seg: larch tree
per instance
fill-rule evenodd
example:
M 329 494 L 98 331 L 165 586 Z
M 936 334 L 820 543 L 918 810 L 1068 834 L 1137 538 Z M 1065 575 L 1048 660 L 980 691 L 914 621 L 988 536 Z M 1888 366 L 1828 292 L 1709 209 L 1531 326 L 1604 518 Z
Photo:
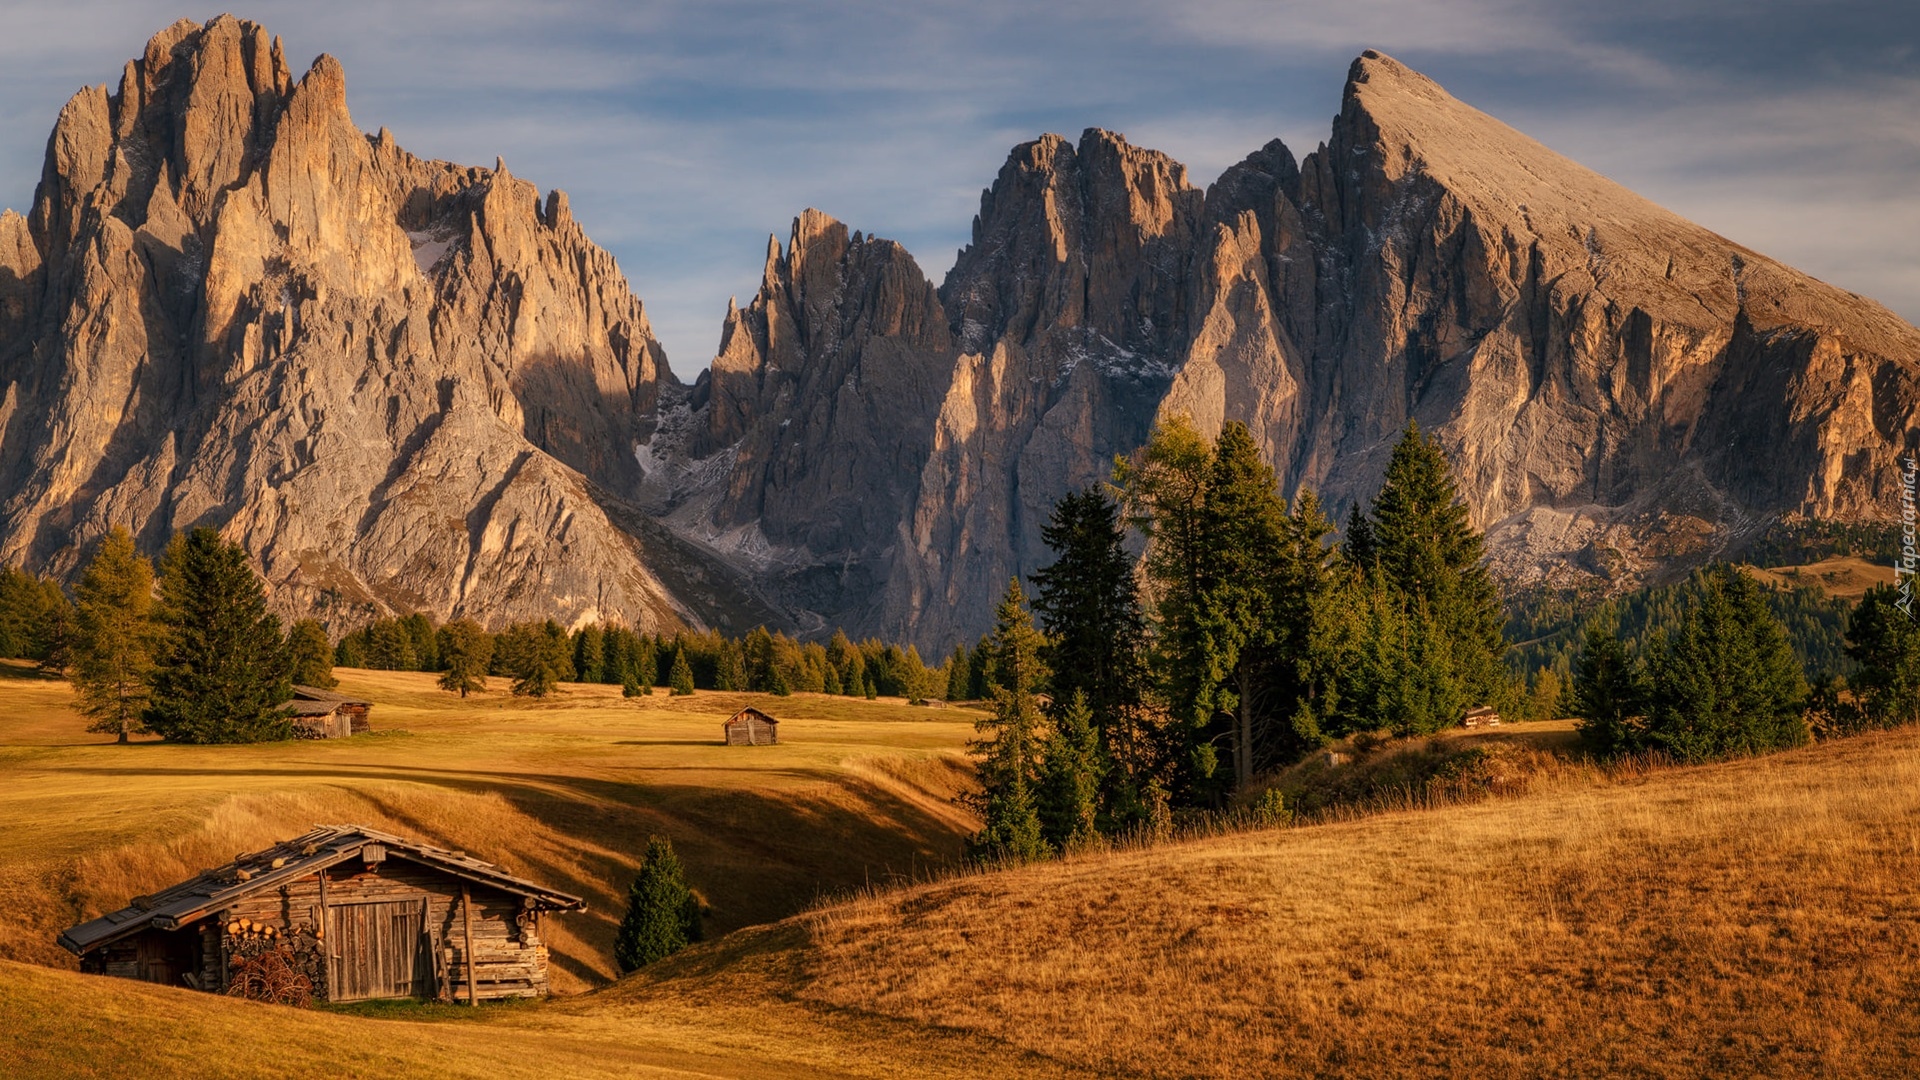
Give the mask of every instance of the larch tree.
M 292 670 L 291 677 L 294 684 L 329 689 L 338 684 L 332 673 L 334 665 L 334 648 L 325 629 L 317 620 L 309 618 L 296 621 L 288 630 L 288 647 Z
M 126 527 L 116 526 L 102 542 L 76 587 L 71 679 L 79 700 L 80 711 L 92 721 L 88 731 L 116 734 L 118 743 L 128 743 L 132 734 L 145 732 L 142 716 L 149 698 L 147 680 L 154 664 L 155 628 L 151 618 L 154 578 L 151 562 L 139 554 Z
M 693 695 L 695 688 L 692 669 L 684 647 L 675 650 L 669 676 L 670 695 L 677 696 Z
M 290 738 L 293 733 L 286 704 L 292 699 L 291 666 L 278 618 L 267 611 L 264 589 L 243 548 L 223 541 L 215 530 L 203 527 L 174 537 L 161 560 L 156 618 L 166 631 L 150 681 L 151 693 L 144 719 L 147 728 L 172 741 L 199 743 L 255 742 Z
M 495 640 L 474 619 L 462 618 L 448 623 L 438 630 L 437 646 L 444 669 L 437 683 L 441 689 L 457 693 L 463 698 L 474 692 L 486 690 L 486 675 L 492 664 Z

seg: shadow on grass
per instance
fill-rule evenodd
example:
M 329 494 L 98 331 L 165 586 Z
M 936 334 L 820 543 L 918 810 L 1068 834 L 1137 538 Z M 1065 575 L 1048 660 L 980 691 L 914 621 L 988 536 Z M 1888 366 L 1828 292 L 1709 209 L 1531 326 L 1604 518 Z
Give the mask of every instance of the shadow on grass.
M 411 765 L 271 767 L 237 761 L 232 769 L 166 766 L 149 757 L 141 766 L 61 769 L 106 777 L 249 777 L 343 783 L 342 788 L 424 843 L 470 852 L 588 901 L 588 912 L 566 916 L 569 941 L 550 941 L 552 963 L 590 985 L 601 983 L 628 888 L 650 836 L 668 836 L 688 869 L 689 882 L 709 905 L 708 932 L 713 936 L 798 913 L 822 897 L 890 880 L 913 878 L 958 859 L 968 831 L 953 814 L 935 812 L 943 796 L 931 791 L 919 799 L 867 778 L 826 766 L 755 771 L 750 784 L 778 777 L 792 782 L 774 791 L 710 784 L 641 782 L 549 773 L 510 774 Z M 458 822 L 428 818 L 401 800 L 357 788 L 355 781 L 399 782 L 473 795 L 494 794 L 561 840 L 556 846 L 530 836 L 493 838 L 488 850 L 458 832 Z M 650 776 L 680 772 L 714 775 L 715 766 L 647 767 Z

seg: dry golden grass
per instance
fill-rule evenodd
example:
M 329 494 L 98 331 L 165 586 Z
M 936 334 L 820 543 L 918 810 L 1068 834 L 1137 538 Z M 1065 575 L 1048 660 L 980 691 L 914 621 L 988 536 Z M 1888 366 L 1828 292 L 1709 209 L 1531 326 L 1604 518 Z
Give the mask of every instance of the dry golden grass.
M 567 686 L 557 698 L 538 703 L 497 692 L 462 700 L 434 689 L 429 674 L 341 671 L 342 689 L 373 700 L 375 734 L 349 740 L 210 747 L 176 746 L 147 741 L 124 747 L 85 732 L 64 682 L 29 678 L 14 666 L 0 682 L 0 886 L 12 900 L 9 919 L 0 920 L 0 957 L 69 967 L 73 961 L 52 941 L 59 929 L 320 822 L 366 823 L 473 853 L 590 900 L 590 912 L 555 920 L 555 986 L 580 990 L 611 978 L 611 932 L 648 833 L 670 835 L 708 905 L 716 933 L 789 915 L 825 893 L 910 875 L 953 858 L 975 823 L 950 801 L 970 775 L 959 749 L 971 732 L 972 713 L 806 695 L 762 703 L 784 720 L 779 747 L 721 746 L 720 722 L 750 697 L 725 694 L 624 699 L 614 687 Z
M 1605 770 L 1575 761 L 1525 769 L 1496 799 L 1078 856 L 1054 863 L 888 886 L 706 943 L 594 993 L 517 1007 L 396 1009 L 386 1018 L 286 1010 L 0 961 L 0 1075 L 717 1076 L 1273 1076 L 1912 1077 L 1920 1060 L 1920 731 L 1902 730 L 1706 768 Z M 300 745 L 298 779 L 248 758 L 266 748 L 71 747 L 18 726 L 0 753 L 0 775 L 61 794 L 38 802 L 0 785 L 0 817 L 38 838 L 0 835 L 0 866 L 63 858 L 67 873 L 135 878 L 229 853 L 217 843 L 306 814 L 345 807 L 484 838 L 542 829 L 520 867 L 561 877 L 624 872 L 631 847 L 597 837 L 656 821 L 720 830 L 702 857 L 717 890 L 756 855 L 757 818 L 727 816 L 734 798 L 785 807 L 840 805 L 869 823 L 911 828 L 919 815 L 964 830 L 940 796 L 969 717 L 817 699 L 781 703 L 786 716 L 814 710 L 791 760 L 739 764 L 697 733 L 732 702 L 656 698 L 630 713 L 587 696 L 533 709 L 493 700 L 456 715 L 396 684 L 384 688 L 414 735 L 333 746 Z M 1565 726 L 1536 725 L 1477 735 L 1502 761 L 1545 762 Z M 120 781 L 83 770 L 89 754 L 182 754 Z M 128 838 L 183 814 L 164 844 Z
M 1068 860 L 881 894 L 800 917 L 806 941 L 751 963 L 794 965 L 797 997 L 985 1035 L 1096 1070 L 1163 1076 L 1913 1076 L 1920 1060 L 1920 733 L 1910 729 L 1761 759 L 1603 780 L 1575 774 L 1518 798 Z M 623 982 L 600 997 L 642 992 Z
M 1810 586 L 1819 589 L 1832 599 L 1857 600 L 1872 587 L 1895 584 L 1894 567 L 1851 556 L 1833 556 L 1811 564 L 1770 568 L 1742 567 L 1751 577 L 1776 587 Z

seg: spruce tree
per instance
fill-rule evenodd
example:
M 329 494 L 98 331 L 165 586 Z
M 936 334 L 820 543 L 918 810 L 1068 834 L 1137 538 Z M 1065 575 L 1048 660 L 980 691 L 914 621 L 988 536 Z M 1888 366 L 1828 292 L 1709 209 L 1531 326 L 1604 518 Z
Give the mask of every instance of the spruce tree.
M 296 621 L 288 631 L 288 647 L 291 665 L 291 677 L 294 684 L 329 689 L 338 684 L 332 673 L 334 662 L 334 650 L 326 631 L 317 620 L 309 618 Z
M 596 623 L 581 628 L 573 634 L 574 666 L 578 681 L 588 683 L 598 683 L 603 681 L 606 670 L 605 659 L 606 635 L 602 628 Z M 616 671 L 613 681 L 622 681 Z
M 412 666 L 405 670 L 430 671 L 440 670 L 436 630 L 432 618 L 425 613 L 415 612 L 399 619 L 398 623 L 403 633 L 408 636 L 412 658 Z
M 695 688 L 693 674 L 685 649 L 680 648 L 675 650 L 669 677 L 670 694 L 674 696 L 682 696 L 693 695 Z
M 1032 623 L 1023 592 L 1015 578 L 996 611 L 996 628 L 988 643 L 995 669 L 1005 681 L 993 690 L 994 712 L 975 721 L 978 737 L 969 746 L 978 757 L 982 791 L 974 802 L 983 819 L 983 827 L 972 843 L 973 854 L 982 858 L 1025 860 L 1044 857 L 1049 851 L 1042 833 L 1036 790 L 1040 783 L 1041 719 L 1036 692 L 1044 676 L 1039 653 L 1044 638 Z
M 286 704 L 292 697 L 289 659 L 278 618 L 267 611 L 264 590 L 240 545 L 224 542 L 212 528 L 200 528 L 174 537 L 161 560 L 157 620 L 166 632 L 150 682 L 151 697 L 143 720 L 149 729 L 172 741 L 199 743 L 257 742 L 292 737 Z
M 1483 564 L 1484 537 L 1469 524 L 1467 507 L 1458 494 L 1447 458 L 1437 441 L 1425 435 L 1410 421 L 1393 454 L 1369 521 L 1349 526 L 1350 545 L 1359 527 L 1360 562 L 1370 553 L 1386 584 L 1401 598 L 1408 629 L 1419 633 L 1418 642 L 1409 636 L 1406 651 L 1418 668 L 1408 668 L 1396 695 L 1424 703 L 1421 716 L 1401 719 L 1395 726 L 1422 733 L 1457 722 L 1461 717 L 1448 715 L 1456 698 L 1470 705 L 1494 702 L 1505 693 L 1503 617 L 1498 588 Z
M 1900 594 L 1894 586 L 1882 586 L 1866 592 L 1847 621 L 1847 654 L 1860 668 L 1849 681 L 1863 714 L 1872 726 L 1920 723 L 1920 628 L 1913 616 L 1899 606 Z
M 944 696 L 947 701 L 954 702 L 966 700 L 970 662 L 965 644 L 958 644 L 946 664 L 947 678 Z
M 1277 493 L 1277 478 L 1262 460 L 1249 429 L 1237 422 L 1227 422 L 1217 441 L 1202 503 L 1199 530 L 1207 557 L 1196 579 L 1194 649 L 1189 659 L 1195 675 L 1191 722 L 1198 729 L 1217 715 L 1228 717 L 1237 789 L 1249 786 L 1258 763 L 1257 740 L 1273 722 L 1273 713 L 1290 714 L 1293 703 L 1279 648 L 1283 627 L 1278 616 L 1281 593 L 1290 579 L 1287 513 Z
M 1041 534 L 1056 559 L 1032 576 L 1037 590 L 1033 606 L 1048 639 L 1042 657 L 1051 674 L 1050 687 L 1056 725 L 1063 720 L 1076 695 L 1084 696 L 1102 751 L 1118 770 L 1113 781 L 1130 789 L 1145 783 L 1155 764 L 1144 714 L 1149 675 L 1146 666 L 1146 628 L 1138 594 L 1134 561 L 1125 549 L 1125 531 L 1118 505 L 1098 486 L 1062 498 Z M 966 692 L 968 655 L 961 645 L 951 661 L 949 695 Z
M 1616 633 L 1606 624 L 1589 625 L 1574 674 L 1572 690 L 1572 711 L 1578 719 L 1580 734 L 1604 754 L 1631 750 L 1639 743 L 1639 730 L 1644 721 L 1646 694 L 1643 677 Z
M 117 734 L 117 742 L 127 743 L 131 734 L 145 731 L 141 718 L 148 700 L 147 678 L 152 668 L 156 632 L 151 620 L 153 572 L 150 562 L 138 553 L 128 530 L 117 525 L 101 544 L 76 588 L 72 682 L 80 702 L 80 711 L 92 720 L 88 731 Z
M 1675 631 L 1653 647 L 1649 716 L 1641 738 L 1644 744 L 1679 760 L 1696 761 L 1738 753 L 1754 753 L 1802 744 L 1809 737 L 1801 711 L 1806 692 L 1802 671 L 1782 625 L 1771 613 L 1757 583 L 1731 566 L 1722 563 L 1701 575 L 1701 588 Z
M 438 681 L 440 689 L 458 693 L 463 699 L 470 693 L 486 690 L 486 675 L 492 664 L 495 640 L 475 620 L 463 618 L 455 620 L 440 628 L 437 635 L 437 649 L 444 669 Z
M 1043 787 L 1039 810 L 1043 837 L 1051 846 L 1063 850 L 1085 844 L 1099 835 L 1101 793 L 1107 761 L 1092 721 L 1093 714 L 1084 691 L 1076 690 L 1043 742 L 1041 769 Z
M 636 877 L 630 885 L 628 907 L 616 932 L 615 959 L 622 974 L 627 974 L 681 950 L 702 937 L 700 904 L 687 884 L 682 866 L 668 839 L 652 836 Z

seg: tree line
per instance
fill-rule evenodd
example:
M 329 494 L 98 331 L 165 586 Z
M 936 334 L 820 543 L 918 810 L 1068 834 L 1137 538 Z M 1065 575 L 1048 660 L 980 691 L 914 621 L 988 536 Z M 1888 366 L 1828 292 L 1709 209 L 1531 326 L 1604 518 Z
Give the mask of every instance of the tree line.
M 701 689 L 926 698 L 947 687 L 947 670 L 926 667 L 915 648 L 871 639 L 856 643 L 838 631 L 826 643 L 802 642 L 762 627 L 736 639 L 711 631 L 648 635 L 620 625 L 592 624 L 569 632 L 551 620 L 520 622 L 494 634 L 469 618 L 438 625 L 424 613 L 374 620 L 333 642 L 319 621 L 304 618 L 285 628 L 268 610 L 265 588 L 241 546 L 204 527 L 173 537 L 156 566 L 138 552 L 127 529 L 117 527 L 100 543 L 69 598 L 56 581 L 0 566 L 0 654 L 37 660 L 42 669 L 67 673 L 92 731 L 116 734 L 121 743 L 140 733 L 193 743 L 250 742 L 291 738 L 295 732 L 286 707 L 297 684 L 330 689 L 335 665 L 440 673 L 439 687 L 462 696 L 486 689 L 490 677 L 507 679 L 514 695 L 546 696 L 563 680 L 620 684 L 628 696 L 650 695 L 657 686 L 677 695 Z
M 462 694 L 486 689 L 488 677 L 507 679 L 516 695 L 545 696 L 562 681 L 620 685 L 631 696 L 652 694 L 657 687 L 679 695 L 701 690 L 766 692 L 777 695 L 805 692 L 869 698 L 896 696 L 918 699 L 941 696 L 947 686 L 947 668 L 926 666 L 916 648 L 870 638 L 856 644 L 839 630 L 826 642 L 803 642 L 761 626 L 738 638 L 712 630 L 649 634 L 618 624 L 594 623 L 569 631 L 552 620 L 522 621 L 493 634 L 469 618 L 438 625 L 426 614 L 379 619 L 344 635 L 333 649 L 332 660 L 338 666 L 441 673 L 441 687 Z
M 1638 593 L 1587 613 L 1549 612 L 1581 629 L 1579 645 L 1533 652 L 1534 667 L 1508 667 L 1508 615 L 1442 448 L 1410 423 L 1393 451 L 1377 495 L 1336 531 L 1310 489 L 1284 500 L 1248 429 L 1230 421 L 1211 443 L 1177 417 L 1161 425 L 1137 454 L 1117 461 L 1112 482 L 1062 498 L 1042 533 L 1054 561 L 1030 576 L 1032 601 L 1016 578 L 998 608 L 993 633 L 948 661 L 953 696 L 964 671 L 972 698 L 984 683 L 993 701 L 974 742 L 983 788 L 973 803 L 985 822 L 972 847 L 977 857 L 1031 859 L 1114 833 L 1167 830 L 1176 813 L 1216 810 L 1258 778 L 1342 737 L 1369 731 L 1415 737 L 1456 725 L 1477 704 L 1537 718 L 1579 717 L 1590 747 L 1602 755 L 1653 751 L 1684 761 L 1797 745 L 1812 737 L 1920 720 L 1920 637 L 1883 588 L 1852 608 L 1802 591 L 1770 589 L 1728 565 L 1705 568 L 1683 584 Z
M 1423 735 L 1454 725 L 1474 705 L 1509 702 L 1522 692 L 1505 670 L 1500 590 L 1483 565 L 1484 539 L 1470 524 L 1443 450 L 1412 423 L 1403 431 L 1371 505 L 1354 508 L 1341 538 L 1310 489 L 1286 500 L 1248 429 L 1230 421 L 1211 442 L 1178 416 L 1160 425 L 1139 452 L 1116 463 L 1113 481 L 1062 498 L 1042 532 L 1054 561 L 1032 575 L 1033 601 L 1015 579 L 997 610 L 995 629 L 968 658 L 988 671 L 994 709 L 978 723 L 983 827 L 973 848 L 984 857 L 1031 858 L 1103 835 L 1166 828 L 1179 810 L 1218 808 L 1257 777 L 1339 737 L 1368 730 Z
M 1804 745 L 1812 739 L 1920 722 L 1920 626 L 1896 607 L 1897 592 L 1890 585 L 1870 590 L 1845 614 L 1840 646 L 1847 669 L 1835 674 L 1838 658 L 1821 657 L 1824 668 L 1809 682 L 1810 659 L 1795 647 L 1795 635 L 1772 603 L 1782 591 L 1770 589 L 1728 564 L 1702 569 L 1672 594 L 1674 607 L 1635 626 L 1617 617 L 1619 609 L 1603 608 L 1586 628 L 1572 684 L 1573 710 L 1587 739 L 1605 753 L 1653 752 L 1683 762 Z

